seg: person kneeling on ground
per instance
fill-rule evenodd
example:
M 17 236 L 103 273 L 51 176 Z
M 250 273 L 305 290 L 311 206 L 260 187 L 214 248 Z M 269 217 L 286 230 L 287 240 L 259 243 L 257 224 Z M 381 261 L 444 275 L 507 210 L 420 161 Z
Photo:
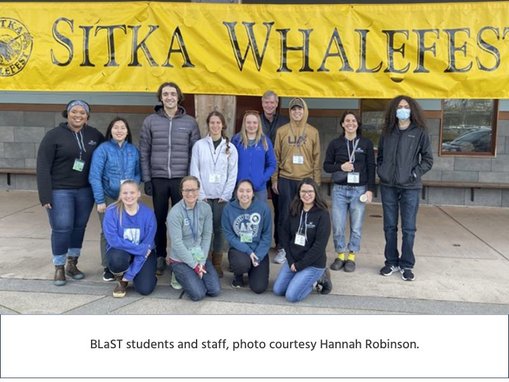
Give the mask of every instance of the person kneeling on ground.
M 180 188 L 183 199 L 172 207 L 167 218 L 168 231 L 171 238 L 171 250 L 169 261 L 175 280 L 172 280 L 172 286 L 177 289 L 182 288 L 194 302 L 201 300 L 207 295 L 213 297 L 219 295 L 221 288 L 218 275 L 210 260 L 206 259 L 210 248 L 212 235 L 212 210 L 206 202 L 198 200 L 200 188 L 200 181 L 195 176 L 187 176 L 182 179 Z
M 148 295 L 153 291 L 157 283 L 156 272 L 156 260 L 154 239 L 156 231 L 156 221 L 154 213 L 150 208 L 139 201 L 141 194 L 138 183 L 133 180 L 126 180 L 121 184 L 118 201 L 107 207 L 103 222 L 103 230 L 106 241 L 106 257 L 109 269 L 115 276 L 118 283 L 113 292 L 113 297 L 120 298 L 125 296 L 127 288 L 129 282 L 133 282 L 135 290 L 142 295 Z
M 238 289 L 244 285 L 243 278 L 244 273 L 248 274 L 250 289 L 256 293 L 262 293 L 267 289 L 269 280 L 269 260 L 268 253 L 271 243 L 272 225 L 272 217 L 267 203 L 254 197 L 254 189 L 251 180 L 241 180 L 237 186 L 236 199 L 228 203 L 223 211 L 222 224 L 225 236 L 230 246 L 228 256 L 234 275 L 231 286 Z
M 329 271 L 325 268 L 326 264 L 326 248 L 331 232 L 331 224 L 327 204 L 321 198 L 316 182 L 310 178 L 305 178 L 298 186 L 298 192 L 290 206 L 290 212 L 280 232 L 280 242 L 285 250 L 287 260 L 282 266 L 274 285 L 273 290 L 276 295 L 286 297 L 289 302 L 299 302 L 306 298 L 311 292 L 315 283 L 323 295 L 331 292 L 332 288 Z

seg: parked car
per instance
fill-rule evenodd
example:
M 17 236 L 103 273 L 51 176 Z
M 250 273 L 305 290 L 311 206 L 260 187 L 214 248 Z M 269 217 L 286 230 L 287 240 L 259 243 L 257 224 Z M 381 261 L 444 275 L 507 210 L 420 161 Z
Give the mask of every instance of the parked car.
M 490 152 L 491 148 L 492 128 L 480 128 L 477 130 L 468 132 L 464 134 L 459 136 L 450 142 L 446 142 L 442 143 L 442 152 Z

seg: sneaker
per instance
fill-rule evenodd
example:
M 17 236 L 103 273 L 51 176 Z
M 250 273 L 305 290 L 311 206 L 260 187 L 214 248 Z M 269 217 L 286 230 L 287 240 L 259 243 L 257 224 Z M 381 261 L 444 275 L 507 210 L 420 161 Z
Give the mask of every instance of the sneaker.
M 331 265 L 330 268 L 331 269 L 336 271 L 339 270 L 343 268 L 345 264 L 345 261 L 338 258 L 337 257 Z
M 284 249 L 283 248 L 279 248 L 281 249 L 278 249 L 273 261 L 278 264 L 284 264 L 286 261 L 286 253 Z
M 234 277 L 231 284 L 232 288 L 240 288 L 244 286 L 243 277 L 243 275 L 234 275 Z
M 158 276 L 163 275 L 166 268 L 167 267 L 166 260 L 164 257 L 159 257 L 157 258 L 156 273 Z
M 330 273 L 328 269 L 326 269 L 321 277 L 317 282 L 317 291 L 322 294 L 329 294 L 332 290 L 332 284 L 330 276 Z
M 182 287 L 180 283 L 177 280 L 174 273 L 172 272 L 170 284 L 173 289 L 178 290 L 182 289 Z
M 114 288 L 113 293 L 113 297 L 116 298 L 121 298 L 125 297 L 127 289 L 128 283 L 127 281 L 123 281 L 121 278 L 119 281 L 118 279 L 117 286 Z
M 115 280 L 115 276 L 113 275 L 109 269 L 110 268 L 106 268 L 108 267 L 104 268 L 103 277 L 103 281 L 110 282 Z
M 356 263 L 355 262 L 351 260 L 347 260 L 344 265 L 344 271 L 347 272 L 354 272 L 356 267 Z
M 392 273 L 399 270 L 399 268 L 398 266 L 390 265 L 385 265 L 382 269 L 381 267 L 380 274 L 383 276 L 388 276 L 392 275 Z
M 415 280 L 415 276 L 412 270 L 413 269 L 401 269 L 400 271 L 402 276 L 401 276 L 404 281 L 413 281 Z

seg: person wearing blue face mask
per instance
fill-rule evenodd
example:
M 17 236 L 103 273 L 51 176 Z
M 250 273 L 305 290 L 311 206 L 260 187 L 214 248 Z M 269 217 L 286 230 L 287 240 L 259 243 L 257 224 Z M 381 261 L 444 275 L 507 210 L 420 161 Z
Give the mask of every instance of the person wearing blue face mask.
M 381 137 L 379 142 L 377 160 L 377 171 L 380 179 L 385 239 L 385 264 L 380 271 L 380 275 L 389 276 L 394 272 L 399 270 L 404 281 L 413 281 L 415 277 L 413 270 L 415 263 L 415 256 L 413 250 L 416 228 L 416 220 L 419 204 L 420 191 L 422 187 L 421 177 L 432 168 L 433 162 L 432 148 L 421 108 L 415 100 L 409 96 L 399 95 L 390 101 L 385 114 L 385 120 Z M 401 255 L 398 249 L 397 236 L 398 218 L 398 211 L 401 217 L 402 238 Z

